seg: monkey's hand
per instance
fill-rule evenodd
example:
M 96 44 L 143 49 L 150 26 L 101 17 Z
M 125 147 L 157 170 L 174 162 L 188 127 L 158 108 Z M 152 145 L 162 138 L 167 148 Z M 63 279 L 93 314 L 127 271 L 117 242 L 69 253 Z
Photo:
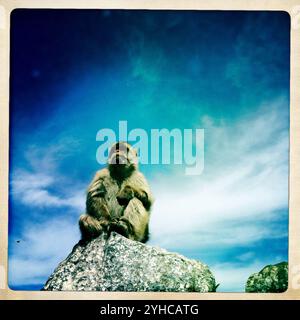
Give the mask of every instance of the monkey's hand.
M 126 186 L 118 193 L 117 198 L 118 203 L 122 206 L 127 206 L 130 200 L 134 198 L 135 194 L 134 190 L 129 186 Z
M 121 219 L 116 219 L 109 225 L 108 229 L 109 234 L 113 231 L 114 231 L 130 239 L 132 239 L 132 238 L 134 234 L 133 226 L 131 224 L 126 218 L 119 218 Z

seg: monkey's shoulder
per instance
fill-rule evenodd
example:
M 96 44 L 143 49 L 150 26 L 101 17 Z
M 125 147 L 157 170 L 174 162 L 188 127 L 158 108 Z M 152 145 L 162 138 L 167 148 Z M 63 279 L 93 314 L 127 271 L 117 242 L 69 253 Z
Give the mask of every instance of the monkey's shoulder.
M 110 175 L 108 169 L 104 168 L 105 169 L 98 170 L 95 174 L 88 188 L 88 190 L 95 189 L 93 188 L 98 188 L 103 183 L 109 179 L 110 179 Z
M 95 175 L 94 180 L 105 179 L 110 177 L 110 174 L 108 169 L 107 168 L 103 168 L 103 169 L 97 171 Z

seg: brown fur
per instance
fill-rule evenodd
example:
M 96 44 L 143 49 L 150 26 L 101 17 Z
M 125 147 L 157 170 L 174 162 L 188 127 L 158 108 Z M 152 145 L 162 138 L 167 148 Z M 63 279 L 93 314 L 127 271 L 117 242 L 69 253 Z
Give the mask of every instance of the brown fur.
M 109 156 L 108 163 L 108 167 L 97 172 L 88 189 L 86 204 L 86 213 L 80 217 L 79 224 L 83 240 L 88 240 L 96 237 L 105 232 L 115 231 L 130 239 L 143 242 L 148 241 L 148 228 L 150 211 L 153 200 L 149 186 L 143 174 L 138 170 L 137 163 L 137 153 L 128 143 L 120 142 L 112 146 Z

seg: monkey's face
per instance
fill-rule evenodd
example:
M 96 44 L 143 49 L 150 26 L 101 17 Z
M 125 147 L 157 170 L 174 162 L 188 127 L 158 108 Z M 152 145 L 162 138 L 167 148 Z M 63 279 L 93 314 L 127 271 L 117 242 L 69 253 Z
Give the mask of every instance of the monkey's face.
M 110 165 L 117 166 L 123 169 L 133 169 L 137 167 L 137 153 L 135 149 L 130 145 L 128 143 L 122 142 L 116 142 L 111 148 L 108 159 L 108 164 Z

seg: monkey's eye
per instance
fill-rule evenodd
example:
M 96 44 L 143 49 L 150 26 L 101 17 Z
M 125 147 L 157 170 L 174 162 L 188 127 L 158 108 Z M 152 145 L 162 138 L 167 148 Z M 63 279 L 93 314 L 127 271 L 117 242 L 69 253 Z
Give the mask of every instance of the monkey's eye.
M 128 148 L 130 147 L 126 147 L 127 153 L 128 153 L 130 149 Z

